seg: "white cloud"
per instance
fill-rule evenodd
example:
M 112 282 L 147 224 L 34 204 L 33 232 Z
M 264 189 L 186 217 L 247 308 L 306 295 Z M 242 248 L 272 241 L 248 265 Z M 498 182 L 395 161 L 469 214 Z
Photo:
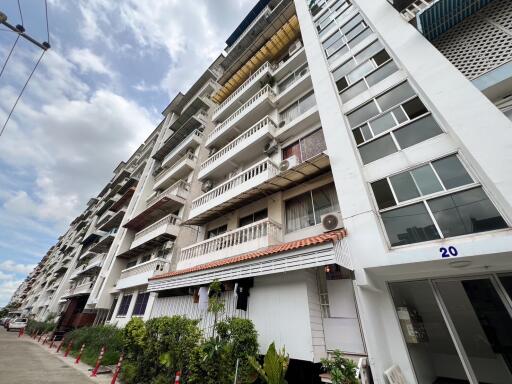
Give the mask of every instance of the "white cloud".
M 87 73 L 95 73 L 110 76 L 108 77 L 113 77 L 114 73 L 112 69 L 105 63 L 103 58 L 97 55 L 88 49 L 78 49 L 74 48 L 69 53 L 69 59 L 79 67 L 82 72 Z
M 4 276 L 8 276 L 12 277 L 14 275 L 11 275 L 5 274 L 4 271 L 9 272 L 24 274 L 28 274 L 29 273 L 34 269 L 36 265 L 34 264 L 23 264 L 17 263 L 12 260 L 6 260 L 2 262 L 0 262 L 0 274 L 1 274 L 3 273 Z M 0 279 L 1 279 L 2 275 L 0 275 Z
M 22 280 L 17 280 L 13 279 L 13 280 L 0 281 L 0 307 L 2 307 L 6 305 L 10 300 L 13 294 L 21 283 L 24 281 Z

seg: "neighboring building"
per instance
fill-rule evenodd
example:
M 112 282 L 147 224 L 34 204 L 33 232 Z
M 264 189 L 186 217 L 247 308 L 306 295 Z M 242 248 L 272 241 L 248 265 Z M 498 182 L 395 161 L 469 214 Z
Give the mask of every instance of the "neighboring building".
M 273 341 L 284 346 L 292 359 L 289 383 L 315 383 L 320 359 L 337 348 L 357 360 L 366 357 L 375 383 L 386 383 L 391 368 L 411 383 L 512 383 L 512 261 L 512 171 L 512 4 L 505 0 L 415 0 L 318 0 L 260 0 L 229 38 L 225 51 L 184 94 L 177 95 L 163 112 L 164 119 L 127 164 L 122 163 L 109 184 L 49 252 L 15 295 L 25 310 L 41 318 L 59 312 L 62 327 L 94 322 L 124 325 L 133 316 L 148 318 L 177 314 L 200 319 L 200 326 L 208 333 L 214 320 L 207 310 L 209 282 L 221 280 L 226 307 L 222 317 L 236 316 L 252 319 L 258 332 L 261 352 Z M 123 180 L 133 180 L 128 188 L 121 186 Z

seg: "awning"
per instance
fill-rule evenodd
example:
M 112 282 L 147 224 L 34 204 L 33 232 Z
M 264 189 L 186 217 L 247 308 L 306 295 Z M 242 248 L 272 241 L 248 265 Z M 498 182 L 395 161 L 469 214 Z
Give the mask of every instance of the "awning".
M 418 13 L 416 17 L 418 30 L 429 40 L 433 41 L 453 27 L 478 11 L 493 0 L 437 0 Z
M 316 267 L 336 263 L 349 270 L 353 270 L 348 248 L 343 240 L 347 235 L 345 229 L 329 232 L 303 239 L 271 246 L 252 252 L 204 264 L 191 268 L 170 272 L 149 278 L 148 291 L 159 291 L 208 283 L 215 280 L 223 281 L 285 272 L 296 270 Z

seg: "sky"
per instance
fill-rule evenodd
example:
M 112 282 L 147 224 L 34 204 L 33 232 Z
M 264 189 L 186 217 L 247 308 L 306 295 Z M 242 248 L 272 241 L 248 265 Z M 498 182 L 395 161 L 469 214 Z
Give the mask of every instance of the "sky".
M 45 54 L 0 140 L 0 307 L 6 304 L 16 288 L 79 213 L 84 210 L 88 200 L 97 194 L 112 176 L 112 171 L 120 161 L 128 159 L 162 119 L 161 112 L 179 91 L 185 91 L 222 51 L 226 40 L 257 0 L 48 0 L 48 7 L 51 49 Z M 41 52 L 38 48 L 20 38 L 0 80 L 0 128 Z M 17 0 L 2 0 L 0 7 L 11 24 L 21 24 L 21 16 L 26 32 L 40 41 L 47 41 L 44 0 L 20 0 L 21 12 L 20 16 Z M 4 63 L 17 35 L 0 26 L 0 66 Z

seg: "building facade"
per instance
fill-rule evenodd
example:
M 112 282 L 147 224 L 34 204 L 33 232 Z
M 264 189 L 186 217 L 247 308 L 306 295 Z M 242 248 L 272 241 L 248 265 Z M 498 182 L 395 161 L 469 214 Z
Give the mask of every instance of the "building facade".
M 57 313 L 62 327 L 107 323 L 122 326 L 133 316 L 148 318 L 177 314 L 199 319 L 205 333 L 212 329 L 213 317 L 207 310 L 209 284 L 216 279 L 222 283 L 225 309 L 221 316 L 250 318 L 256 326 L 262 354 L 271 342 L 284 346 L 292 359 L 289 382 L 312 383 L 318 381 L 318 362 L 336 348 L 369 368 L 374 383 L 385 383 L 402 376 L 408 383 L 512 383 L 512 273 L 512 220 L 512 4 L 508 1 L 392 0 L 260 0 L 228 39 L 225 51 L 184 94 L 178 94 L 164 110 L 162 122 L 131 158 L 116 169 L 113 178 L 39 264 L 14 296 L 24 309 L 42 319 Z

